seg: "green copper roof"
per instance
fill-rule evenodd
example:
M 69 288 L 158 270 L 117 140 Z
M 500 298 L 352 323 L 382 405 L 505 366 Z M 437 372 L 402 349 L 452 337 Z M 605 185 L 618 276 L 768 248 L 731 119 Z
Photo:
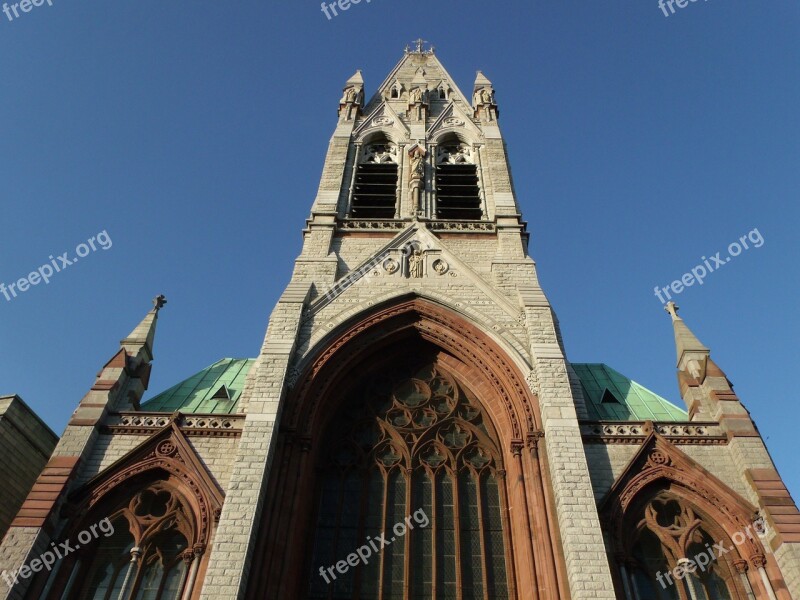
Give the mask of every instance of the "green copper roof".
M 219 361 L 180 383 L 157 395 L 141 405 L 141 410 L 147 412 L 166 412 L 170 413 L 178 411 L 189 414 L 231 414 L 237 412 L 238 401 L 242 391 L 246 375 L 256 359 L 233 359 L 227 358 Z
M 658 421 L 689 421 L 688 413 L 672 404 L 665 399 L 647 389 L 604 364 L 592 364 L 579 363 L 571 364 L 581 381 L 590 420 L 639 421 L 649 420 Z

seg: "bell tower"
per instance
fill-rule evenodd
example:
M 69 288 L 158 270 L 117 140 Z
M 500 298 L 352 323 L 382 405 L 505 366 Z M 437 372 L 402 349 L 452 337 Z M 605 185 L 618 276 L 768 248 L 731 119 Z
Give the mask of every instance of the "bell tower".
M 219 536 L 247 533 L 249 542 L 212 556 L 203 598 L 217 598 L 247 581 L 248 597 L 310 597 L 322 580 L 309 575 L 311 557 L 319 554 L 314 528 L 319 508 L 319 473 L 325 472 L 332 425 L 344 410 L 341 393 L 382 360 L 391 367 L 419 354 L 432 357 L 434 368 L 447 371 L 481 411 L 498 453 L 486 464 L 498 486 L 503 518 L 502 536 L 472 574 L 483 573 L 484 592 L 498 598 L 614 598 L 614 593 L 578 423 L 579 414 L 585 415 L 579 384 L 565 357 L 556 320 L 537 279 L 535 263 L 528 253 L 528 234 L 515 196 L 493 83 L 479 70 L 470 95 L 464 94 L 425 41 L 417 40 L 370 96 L 360 70 L 347 80 L 338 103 L 337 120 L 323 167 L 319 188 L 303 233 L 303 247 L 290 282 L 272 314 L 262 350 L 240 400 L 248 416 L 231 481 L 240 500 L 229 496 L 221 515 Z M 414 469 L 423 467 L 410 440 L 439 434 L 401 430 L 408 448 L 392 447 L 391 455 L 406 456 L 409 504 L 415 496 Z M 421 575 L 407 562 L 406 581 L 401 570 L 396 585 L 434 586 L 411 579 Z M 455 580 L 437 586 L 472 587 L 460 566 Z M 461 561 L 474 552 L 463 546 L 466 533 L 455 544 Z M 444 441 L 440 451 L 471 470 Z M 420 420 L 435 429 L 435 408 Z M 366 570 L 353 585 L 365 586 Z M 411 545 L 401 560 L 412 561 Z M 324 585 L 343 585 L 345 577 Z M 495 451 L 475 450 L 485 458 Z M 485 530 L 484 543 L 496 534 Z M 390 568 L 384 555 L 380 570 Z

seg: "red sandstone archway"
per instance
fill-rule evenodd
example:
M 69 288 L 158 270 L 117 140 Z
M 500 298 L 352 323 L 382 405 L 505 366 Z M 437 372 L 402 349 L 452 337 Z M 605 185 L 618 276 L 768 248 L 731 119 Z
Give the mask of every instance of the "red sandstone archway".
M 514 574 L 514 598 L 568 597 L 560 556 L 559 543 L 553 525 L 555 521 L 545 460 L 538 443 L 542 436 L 537 399 L 530 391 L 521 372 L 500 345 L 464 317 L 430 301 L 414 298 L 381 307 L 348 323 L 330 335 L 300 364 L 301 374 L 287 399 L 270 476 L 247 597 L 300 597 L 307 574 L 311 518 L 316 504 L 315 470 L 325 429 L 341 402 L 341 392 L 356 375 L 381 362 L 424 345 L 438 349 L 437 360 L 469 386 L 491 419 L 503 455 L 507 522 L 510 529 L 507 556 Z

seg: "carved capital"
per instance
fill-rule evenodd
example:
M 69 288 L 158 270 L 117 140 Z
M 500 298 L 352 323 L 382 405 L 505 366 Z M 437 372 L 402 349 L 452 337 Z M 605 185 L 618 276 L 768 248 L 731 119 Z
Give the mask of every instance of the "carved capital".
M 742 574 L 747 572 L 748 568 L 748 561 L 741 559 L 733 561 L 733 564 L 736 569 L 738 573 Z
M 517 457 L 521 456 L 524 446 L 524 442 L 521 440 L 511 440 L 511 451 L 513 456 Z
M 750 563 L 754 568 L 758 569 L 766 567 L 767 561 L 766 556 L 762 554 L 756 554 L 750 558 Z

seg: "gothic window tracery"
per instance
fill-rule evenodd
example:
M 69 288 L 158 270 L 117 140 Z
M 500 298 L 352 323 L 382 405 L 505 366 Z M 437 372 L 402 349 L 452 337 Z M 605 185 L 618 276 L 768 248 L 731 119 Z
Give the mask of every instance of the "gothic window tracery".
M 114 529 L 112 535 L 101 539 L 91 553 L 85 552 L 73 568 L 69 583 L 60 598 L 67 600 L 178 600 L 186 583 L 188 566 L 193 555 L 189 547 L 189 540 L 193 539 L 193 518 L 187 503 L 174 489 L 162 482 L 156 482 L 138 493 L 109 517 Z
M 509 598 L 504 514 L 503 470 L 496 436 L 480 405 L 450 374 L 434 362 L 370 377 L 349 396 L 328 437 L 320 470 L 323 479 L 311 565 L 309 598 L 403 600 L 406 585 L 411 599 L 440 598 L 458 600 Z M 320 567 L 329 567 L 383 532 L 392 542 L 366 563 L 353 568 L 328 583 L 320 576 Z M 392 528 L 412 515 L 428 517 L 427 527 L 412 519 L 413 528 L 400 537 Z
M 702 553 L 707 554 L 717 541 L 709 532 L 718 529 L 710 524 L 688 503 L 667 491 L 661 491 L 640 508 L 638 521 L 631 524 L 628 556 L 622 560 L 621 576 L 628 596 L 633 600 L 731 600 L 748 598 L 735 574 L 735 570 L 726 556 L 711 557 L 704 570 L 697 569 L 680 579 L 669 574 L 676 568 Z M 726 548 L 733 546 L 728 539 L 725 543 Z
M 396 209 L 398 176 L 398 146 L 385 138 L 378 138 L 365 146 L 357 163 L 353 187 L 350 216 L 354 218 L 394 218 Z

